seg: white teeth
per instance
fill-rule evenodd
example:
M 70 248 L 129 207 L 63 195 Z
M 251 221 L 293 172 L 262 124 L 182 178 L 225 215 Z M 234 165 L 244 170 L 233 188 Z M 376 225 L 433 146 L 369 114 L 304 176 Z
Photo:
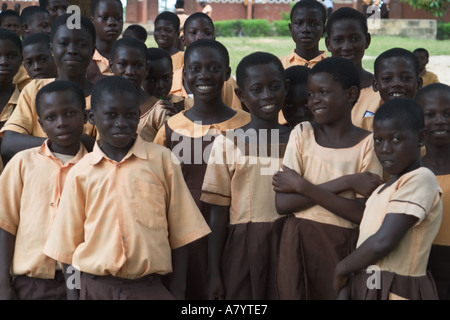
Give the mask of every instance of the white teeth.
M 400 93 L 392 93 L 391 95 L 394 97 L 401 97 L 405 95 L 401 93 Z
M 318 108 L 320 109 L 315 109 L 314 112 L 316 113 L 320 113 L 324 111 L 326 109 L 324 108 Z
M 199 86 L 198 88 L 201 90 L 207 90 L 212 87 L 210 86 Z
M 438 135 L 443 135 L 447 134 L 447 131 L 434 131 L 433 134 Z
M 267 106 L 263 106 L 262 109 L 265 110 L 270 110 L 274 108 L 276 106 L 274 105 L 265 105 Z

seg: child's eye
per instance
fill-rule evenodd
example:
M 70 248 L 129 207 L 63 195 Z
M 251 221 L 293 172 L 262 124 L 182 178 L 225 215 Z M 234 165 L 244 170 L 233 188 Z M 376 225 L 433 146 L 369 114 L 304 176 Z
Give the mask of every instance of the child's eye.
M 377 144 L 381 143 L 381 138 L 377 137 L 374 137 L 374 142 Z
M 393 137 L 392 140 L 395 144 L 396 143 L 400 142 L 401 139 L 398 137 Z
M 53 115 L 49 115 L 48 117 L 47 115 L 45 119 L 48 121 L 53 121 L 57 118 Z
M 430 112 L 426 112 L 425 114 L 424 112 L 424 117 L 426 118 L 430 118 L 434 117 L 434 114 Z

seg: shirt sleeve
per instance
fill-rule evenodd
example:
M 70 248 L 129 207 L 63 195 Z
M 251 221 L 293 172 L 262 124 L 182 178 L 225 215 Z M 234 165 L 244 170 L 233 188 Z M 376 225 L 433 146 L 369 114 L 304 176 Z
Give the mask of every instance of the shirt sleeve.
M 153 142 L 162 146 L 166 146 L 166 139 L 165 134 L 166 128 L 164 127 L 168 124 L 167 123 L 164 125 L 158 130 L 154 139 Z
M 301 123 L 300 123 L 291 131 L 290 135 L 286 149 L 283 159 L 283 164 L 293 170 L 294 170 L 302 176 L 303 176 L 303 171 L 301 149 L 301 142 L 302 144 L 301 138 L 303 127 Z
M 430 210 L 436 200 L 436 197 L 440 197 L 441 192 L 436 178 L 431 171 L 419 171 L 418 174 L 413 175 L 402 178 L 398 185 L 397 190 L 392 196 L 386 212 L 389 213 L 412 215 L 419 218 L 419 222 L 422 221 Z
M 146 117 L 145 122 L 140 132 L 140 136 L 146 141 L 153 142 L 160 128 L 163 128 L 164 122 L 170 118 L 170 116 L 166 109 L 162 107 L 161 103 L 158 102 Z

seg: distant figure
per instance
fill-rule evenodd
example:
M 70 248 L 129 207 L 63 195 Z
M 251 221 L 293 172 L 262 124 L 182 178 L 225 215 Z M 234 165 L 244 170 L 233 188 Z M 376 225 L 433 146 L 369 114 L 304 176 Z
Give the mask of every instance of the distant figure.
M 7 10 L 7 3 L 5 2 L 3 2 L 1 6 L 1 8 L 0 13 L 5 10 Z
M 327 13 L 327 17 L 328 17 L 332 14 L 334 6 L 333 1 L 334 0 L 323 0 L 323 5 L 325 6 Z
M 210 17 L 211 17 L 212 11 L 213 11 L 212 6 L 205 1 L 200 1 L 200 5 L 203 7 L 202 12 L 206 14 Z
M 20 11 L 21 5 L 19 3 L 15 3 L 14 6 L 14 11 L 15 11 L 19 14 L 21 13 L 21 9 Z
M 187 19 L 189 15 L 185 12 L 184 5 L 184 0 L 177 0 L 175 4 L 175 9 L 174 13 L 177 15 L 180 20 L 180 25 L 179 30 L 180 32 L 179 37 L 176 42 L 175 45 L 176 48 L 181 51 L 184 51 L 184 42 L 183 44 L 182 39 L 184 28 L 184 23 L 186 19 Z

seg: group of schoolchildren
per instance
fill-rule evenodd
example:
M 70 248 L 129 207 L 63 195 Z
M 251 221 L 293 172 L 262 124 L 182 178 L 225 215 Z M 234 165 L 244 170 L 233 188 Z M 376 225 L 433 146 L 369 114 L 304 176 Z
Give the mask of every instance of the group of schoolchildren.
M 181 38 L 179 18 L 172 12 L 163 12 L 156 17 L 154 37 L 159 48 L 146 48 L 147 33 L 140 25 L 129 26 L 124 32 L 121 0 L 92 0 L 89 18 L 81 15 L 81 28 L 69 28 L 66 0 L 49 0 L 22 10 L 22 37 L 7 28 L 0 13 L 0 53 L 1 153 L 3 161 L 0 183 L 0 299 L 170 299 L 211 300 L 450 299 L 450 161 L 450 86 L 439 83 L 422 86 L 426 63 L 420 64 L 416 53 L 397 47 L 380 54 L 375 61 L 373 74 L 363 69 L 362 58 L 371 41 L 365 15 L 351 8 L 340 8 L 327 17 L 325 7 L 317 0 L 301 0 L 292 7 L 289 27 L 296 49 L 284 58 L 265 52 L 255 52 L 243 57 L 232 76 L 227 48 L 215 39 L 214 23 L 205 13 L 197 12 L 185 19 Z M 318 47 L 323 34 L 329 55 Z M 416 52 L 428 61 L 428 52 L 423 48 Z M 181 51 L 174 46 L 178 42 L 185 44 Z

